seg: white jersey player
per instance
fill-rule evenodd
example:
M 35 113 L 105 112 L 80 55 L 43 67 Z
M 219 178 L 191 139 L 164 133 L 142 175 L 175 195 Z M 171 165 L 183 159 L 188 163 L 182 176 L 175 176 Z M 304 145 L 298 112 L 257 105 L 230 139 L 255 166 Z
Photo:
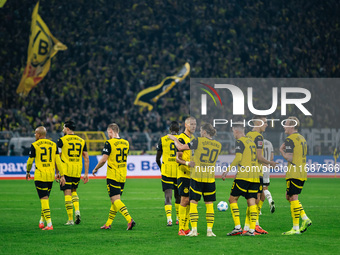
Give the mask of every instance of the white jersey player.
M 275 204 L 271 194 L 269 190 L 268 191 L 268 187 L 270 184 L 270 168 L 268 167 L 263 167 L 263 193 L 267 199 L 269 204 L 271 213 L 274 213 L 275 209 Z M 265 159 L 269 161 L 273 161 L 274 156 L 274 152 L 272 143 L 269 141 L 265 139 L 263 140 L 264 144 L 263 154 Z

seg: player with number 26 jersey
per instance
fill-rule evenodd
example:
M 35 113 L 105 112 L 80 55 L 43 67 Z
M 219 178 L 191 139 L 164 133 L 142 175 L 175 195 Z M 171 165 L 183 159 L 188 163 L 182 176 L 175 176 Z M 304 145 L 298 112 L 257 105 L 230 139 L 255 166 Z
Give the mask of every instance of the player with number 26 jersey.
M 107 170 L 107 179 L 111 179 L 117 182 L 125 183 L 126 179 L 127 171 L 127 157 L 129 150 L 129 143 L 127 140 L 120 138 L 112 138 L 106 142 L 102 153 L 108 155 Z

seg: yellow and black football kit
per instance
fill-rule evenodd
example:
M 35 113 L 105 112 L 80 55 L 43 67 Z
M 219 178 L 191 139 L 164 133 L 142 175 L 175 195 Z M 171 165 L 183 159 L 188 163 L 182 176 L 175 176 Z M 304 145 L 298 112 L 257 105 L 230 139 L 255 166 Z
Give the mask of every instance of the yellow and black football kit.
M 244 196 L 246 199 L 251 198 L 257 198 L 257 195 L 260 183 L 260 171 L 257 160 L 256 146 L 252 139 L 248 137 L 240 137 L 236 142 L 235 149 L 236 154 L 236 158 L 239 158 L 240 160 L 238 164 L 238 170 L 233 183 L 231 191 L 231 196 Z
M 49 195 L 51 190 L 55 175 L 55 171 L 56 157 L 57 155 L 59 157 L 57 148 L 57 144 L 47 139 L 40 139 L 33 143 L 32 142 L 31 148 L 29 154 L 29 162 L 35 160 L 35 171 L 34 175 L 35 185 L 40 199 L 41 198 Z
M 289 195 L 300 194 L 302 190 L 304 183 L 307 179 L 306 162 L 307 149 L 307 145 L 306 141 L 304 137 L 298 133 L 294 133 L 287 137 L 285 141 L 286 153 L 292 153 L 293 157 L 292 162 L 288 162 L 288 168 L 286 174 L 287 194 Z
M 256 146 L 256 149 L 261 149 L 261 153 L 263 156 L 264 152 L 264 138 L 262 134 L 258 132 L 254 131 L 249 131 L 246 136 L 252 139 L 254 142 Z M 260 173 L 260 185 L 258 194 L 263 192 L 263 173 L 262 164 L 258 162 L 259 163 L 257 163 L 261 172 Z
M 129 151 L 129 143 L 127 140 L 120 138 L 111 138 L 105 142 L 103 150 L 103 155 L 108 155 L 107 168 L 107 190 L 110 197 L 122 195 L 126 179 L 127 171 L 127 158 Z M 121 213 L 128 223 L 128 230 L 132 229 L 132 228 L 136 223 L 132 219 L 129 213 L 125 204 L 118 197 L 111 205 L 109 213 L 109 217 L 107 221 L 104 226 L 109 227 L 112 223 L 118 211 Z
M 163 191 L 167 190 L 168 189 L 173 189 L 175 192 L 175 196 L 176 198 L 177 188 L 177 178 L 178 164 L 176 161 L 176 148 L 174 143 L 167 135 L 162 137 L 157 145 L 157 146 L 156 150 L 162 152 L 162 163 L 161 167 L 162 183 L 162 187 Z M 174 136 L 178 138 L 178 134 Z
M 194 200 L 199 201 L 203 194 L 204 201 L 216 201 L 215 173 L 215 167 L 217 159 L 221 151 L 222 146 L 218 141 L 204 137 L 200 137 L 194 139 L 188 144 L 191 150 L 195 150 L 194 151 L 193 161 L 195 162 L 195 167 L 191 171 L 190 188 L 190 192 L 189 194 L 190 200 Z
M 82 156 L 83 151 L 87 151 L 86 143 L 83 139 L 76 135 L 65 135 L 58 140 L 57 144 L 61 151 L 61 158 L 62 166 L 65 178 L 65 185 L 60 187 L 61 190 L 72 189 L 77 189 L 80 179 L 83 167 Z
M 178 168 L 177 177 L 177 184 L 179 195 L 182 196 L 189 197 L 190 179 L 190 166 L 179 164 Z M 181 133 L 178 137 L 179 142 L 183 143 L 181 144 L 186 144 L 190 143 L 191 139 L 195 139 L 193 135 L 191 138 L 184 133 Z M 191 150 L 186 150 L 182 152 L 182 159 L 189 162 L 191 157 Z
M 107 141 L 106 140 L 103 150 L 103 155 L 108 155 L 107 168 L 107 186 L 108 192 L 110 197 L 115 195 L 122 194 L 126 180 L 127 170 L 127 158 L 129 151 L 129 143 L 127 140 L 120 138 L 113 138 Z

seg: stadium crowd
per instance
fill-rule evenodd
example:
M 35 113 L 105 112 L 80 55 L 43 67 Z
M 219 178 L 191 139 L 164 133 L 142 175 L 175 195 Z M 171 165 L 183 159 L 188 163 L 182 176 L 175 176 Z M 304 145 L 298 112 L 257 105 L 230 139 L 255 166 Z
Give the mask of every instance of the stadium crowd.
M 0 62 L 2 69 L 0 75 L 1 91 L 0 130 L 25 133 L 43 124 L 49 132 L 60 132 L 63 121 L 70 118 L 76 121 L 78 130 L 104 130 L 114 119 L 125 132 L 150 132 L 165 131 L 171 119 L 182 121 L 189 112 L 189 79 L 176 86 L 156 103 L 150 112 L 133 104 L 136 94 L 146 87 L 158 84 L 165 76 L 172 75 L 188 60 L 191 65 L 190 77 L 314 77 L 340 77 L 339 48 L 338 40 L 340 29 L 338 15 L 339 1 L 286 1 L 257 0 L 253 1 L 180 1 L 176 0 L 160 1 L 118 1 L 100 0 L 96 1 L 76 0 L 70 1 L 40 0 L 39 13 L 50 29 L 53 35 L 68 47 L 66 51 L 60 52 L 53 58 L 50 72 L 25 99 L 15 93 L 26 63 L 31 16 L 36 0 L 23 1 L 8 1 L 0 11 L 0 35 L 1 55 Z M 302 127 L 339 127 L 338 120 L 330 117 L 339 115 L 339 110 L 329 107 L 338 100 L 338 95 L 318 85 L 315 90 L 320 104 L 312 105 L 314 113 L 325 118 L 302 121 Z

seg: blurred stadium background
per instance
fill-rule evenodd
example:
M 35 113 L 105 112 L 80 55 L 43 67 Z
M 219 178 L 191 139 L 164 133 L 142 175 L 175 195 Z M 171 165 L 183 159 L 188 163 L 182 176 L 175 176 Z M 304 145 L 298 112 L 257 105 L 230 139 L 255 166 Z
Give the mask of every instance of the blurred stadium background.
M 54 36 L 69 48 L 52 58 L 51 68 L 46 77 L 23 99 L 16 92 L 26 64 L 32 12 L 38 0 L 7 0 L 0 10 L 0 205 L 0 254 L 28 254 L 65 253 L 66 246 L 80 254 L 107 254 L 112 247 L 127 254 L 172 254 L 179 251 L 186 254 L 244 254 L 248 249 L 263 254 L 306 254 L 339 254 L 339 228 L 338 223 L 339 178 L 310 178 L 302 196 L 306 211 L 313 222 L 313 227 L 300 237 L 282 238 L 281 233 L 291 225 L 289 206 L 284 197 L 285 181 L 272 178 L 270 188 L 277 206 L 276 214 L 269 214 L 268 203 L 264 204 L 262 225 L 270 234 L 252 240 L 239 238 L 227 242 L 226 235 L 234 225 L 229 213 L 216 212 L 214 231 L 218 236 L 214 239 L 207 239 L 202 231 L 198 239 L 178 238 L 176 227 L 165 227 L 164 200 L 159 179 L 129 179 L 124 190 L 124 201 L 138 224 L 134 231 L 125 231 L 126 223 L 119 215 L 111 231 L 103 233 L 99 227 L 107 217 L 109 202 L 104 180 L 98 179 L 79 185 L 83 223 L 67 230 L 63 224 L 66 216 L 63 196 L 56 183 L 52 190 L 51 209 L 55 231 L 48 233 L 41 231 L 35 225 L 40 214 L 40 207 L 33 181 L 3 179 L 25 179 L 27 157 L 31 143 L 35 140 L 34 129 L 42 124 L 48 129 L 48 137 L 55 141 L 60 137 L 64 120 L 76 120 L 78 133 L 86 140 L 91 155 L 99 155 L 106 137 L 107 124 L 117 122 L 122 130 L 121 136 L 129 140 L 132 155 L 128 157 L 128 175 L 159 178 L 160 174 L 154 155 L 156 144 L 161 135 L 166 134 L 170 121 L 179 120 L 183 131 L 184 120 L 189 113 L 190 78 L 339 78 L 340 1 L 334 0 L 321 1 L 311 0 L 191 0 L 187 1 L 171 0 L 40 0 L 39 13 Z M 313 113 L 313 118 L 301 116 L 302 132 L 308 143 L 308 161 L 334 166 L 333 151 L 340 143 L 340 90 L 323 86 L 313 86 L 314 103 L 307 108 Z M 149 111 L 133 104 L 137 94 L 145 88 L 158 84 L 164 77 L 175 74 L 188 61 L 191 67 L 190 75 L 157 101 Z M 268 128 L 265 137 L 273 143 L 276 155 L 274 159 L 282 165 L 287 162 L 278 155 L 278 148 L 285 137 L 279 124 L 274 128 Z M 223 144 L 223 153 L 229 163 L 233 158 L 235 140 L 229 131 L 218 133 L 218 138 Z M 226 201 L 232 180 L 223 181 L 217 178 L 217 201 Z M 90 172 L 94 167 L 101 156 L 90 156 Z M 245 216 L 246 203 L 241 202 L 240 207 L 242 224 Z M 266 101 L 262 94 L 255 94 L 254 102 Z M 200 231 L 206 227 L 203 213 L 199 221 Z M 340 177 L 328 169 L 327 174 L 317 177 Z M 203 204 L 198 206 L 200 214 L 204 212 Z M 101 176 L 105 176 L 106 170 L 103 166 Z
M 59 53 L 53 58 L 50 72 L 26 98 L 21 98 L 16 91 L 26 63 L 31 16 L 36 0 L 18 1 L 8 0 L 0 12 L 0 63 L 1 67 L 0 78 L 0 155 L 27 155 L 29 147 L 34 138 L 33 132 L 37 126 L 43 125 L 47 128 L 49 137 L 56 141 L 61 135 L 63 122 L 68 119 L 76 120 L 78 131 L 88 131 L 80 135 L 96 141 L 92 146 L 95 155 L 106 138 L 100 131 L 105 131 L 108 124 L 114 121 L 120 125 L 123 137 L 129 140 L 133 154 L 154 153 L 156 143 L 161 135 L 167 132 L 167 128 L 172 119 L 182 122 L 189 113 L 189 78 L 177 85 L 156 103 L 151 112 L 133 104 L 138 92 L 147 87 L 157 84 L 166 76 L 173 75 L 187 60 L 191 66 L 190 77 L 210 77 L 214 78 L 237 77 L 273 77 L 277 78 L 292 77 L 303 78 L 340 77 L 339 46 L 339 1 L 272 1 L 266 0 L 244 1 L 174 1 L 136 1 L 40 0 L 39 13 L 55 37 L 68 46 L 68 50 Z M 312 111 L 317 113 L 318 119 L 302 119 L 302 133 L 308 134 L 309 155 L 332 155 L 339 141 L 339 119 L 333 116 L 340 116 L 338 104 L 340 93 L 321 86 L 315 88 L 314 95 L 318 95 L 318 103 L 312 106 Z M 221 134 L 226 154 L 233 154 L 234 140 L 229 132 Z M 277 149 L 283 135 L 282 130 L 273 128 L 266 133 Z

